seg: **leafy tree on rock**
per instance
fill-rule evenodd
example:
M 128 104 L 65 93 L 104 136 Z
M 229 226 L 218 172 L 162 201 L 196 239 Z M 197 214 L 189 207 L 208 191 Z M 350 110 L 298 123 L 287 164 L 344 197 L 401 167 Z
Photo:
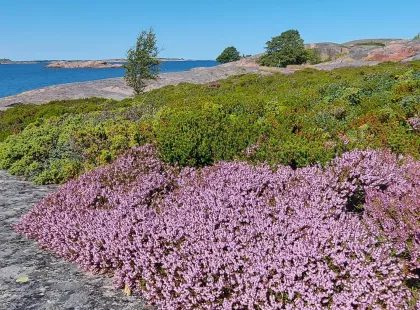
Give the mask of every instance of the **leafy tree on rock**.
M 240 54 L 238 50 L 233 46 L 231 46 L 224 49 L 224 50 L 215 60 L 221 63 L 226 63 L 236 61 L 241 59 Z
M 123 65 L 126 70 L 124 78 L 128 86 L 132 87 L 136 95 L 143 93 L 144 89 L 146 86 L 146 80 L 151 79 L 157 79 L 159 71 L 159 64 L 160 62 L 157 57 L 160 51 L 157 45 L 156 36 L 152 28 L 147 31 L 143 30 L 138 36 L 136 44 L 127 51 L 127 63 Z
M 288 65 L 297 65 L 305 63 L 307 59 L 307 52 L 305 48 L 304 42 L 297 30 L 289 30 L 284 32 L 279 36 L 271 38 L 273 39 L 267 42 L 266 50 L 266 54 L 262 56 L 259 60 L 259 64 L 266 66 L 281 67 L 285 67 Z
M 322 58 L 320 52 L 315 48 L 311 48 L 306 50 L 307 57 L 306 61 L 312 65 L 317 64 L 318 64 L 322 62 Z

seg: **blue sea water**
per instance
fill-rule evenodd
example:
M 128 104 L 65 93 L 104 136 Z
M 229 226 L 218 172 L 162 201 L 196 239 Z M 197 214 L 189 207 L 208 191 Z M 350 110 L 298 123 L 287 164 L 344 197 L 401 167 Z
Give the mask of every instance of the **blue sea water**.
M 48 63 L 39 63 L 37 64 L 16 64 L 0 65 L 0 98 L 20 93 L 26 91 L 43 87 L 60 84 L 76 82 L 80 82 L 104 79 L 109 78 L 122 77 L 126 69 L 120 68 L 94 68 L 70 69 L 52 68 L 48 69 L 44 68 Z M 211 67 L 219 64 L 215 61 L 207 60 L 198 61 L 172 61 L 162 62 L 161 67 L 161 73 L 183 71 L 198 67 Z

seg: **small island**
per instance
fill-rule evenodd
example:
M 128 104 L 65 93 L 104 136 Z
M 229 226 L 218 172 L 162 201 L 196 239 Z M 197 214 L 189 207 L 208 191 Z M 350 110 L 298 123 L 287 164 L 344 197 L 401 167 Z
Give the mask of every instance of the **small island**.
M 46 68 L 121 68 L 123 64 L 114 64 L 104 61 L 99 61 L 92 60 L 88 61 L 61 61 L 53 62 L 44 67 Z
M 47 68 L 122 68 L 122 63 L 126 62 L 126 59 L 122 58 L 101 60 L 36 60 L 18 61 L 14 61 L 10 59 L 6 58 L 0 58 L 0 65 L 7 64 L 29 64 L 50 63 L 44 67 Z M 185 58 L 157 58 L 160 62 L 171 61 L 185 61 Z
M 47 68 L 65 68 L 69 69 L 74 68 L 122 68 L 123 64 L 122 63 L 126 62 L 126 59 L 112 59 L 108 60 L 98 60 L 76 61 L 55 61 L 44 67 Z M 158 58 L 158 60 L 162 62 L 167 61 L 184 61 L 184 58 Z

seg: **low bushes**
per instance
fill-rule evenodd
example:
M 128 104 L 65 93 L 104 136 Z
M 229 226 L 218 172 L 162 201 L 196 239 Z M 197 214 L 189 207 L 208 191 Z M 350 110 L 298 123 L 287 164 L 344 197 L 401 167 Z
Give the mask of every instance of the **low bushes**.
M 5 138 L 0 144 L 0 169 L 7 169 L 12 173 L 25 176 L 38 183 L 61 183 L 95 167 L 109 163 L 128 148 L 156 141 L 161 159 L 172 164 L 200 167 L 223 161 L 238 159 L 253 163 L 266 162 L 271 165 L 284 164 L 297 168 L 317 163 L 326 163 L 338 154 L 355 149 L 378 149 L 387 148 L 399 154 L 409 154 L 416 158 L 420 157 L 420 136 L 414 121 L 420 116 L 420 61 L 406 65 L 387 63 L 367 68 L 345 68 L 327 72 L 306 69 L 289 76 L 281 75 L 260 76 L 253 74 L 232 77 L 219 83 L 217 88 L 200 85 L 183 84 L 176 86 L 169 86 L 123 102 L 87 100 L 84 108 L 83 101 L 55 103 L 45 106 L 25 106 L 13 108 L 0 115 L 0 124 L 9 124 L 0 130 Z M 12 135 L 12 128 L 19 128 Z
M 254 141 L 263 131 L 262 120 L 264 116 L 262 105 L 254 104 L 245 105 L 228 99 L 225 103 L 195 102 L 190 105 L 169 106 L 162 109 L 157 115 L 154 128 L 162 159 L 171 163 L 183 166 L 202 166 L 209 165 L 216 161 L 233 159 L 248 147 L 250 141 Z
M 357 43 L 354 45 L 359 46 L 373 46 L 384 47 L 387 45 L 381 42 L 377 42 L 371 41 L 369 42 L 363 42 Z
M 68 183 L 42 201 L 22 218 L 16 229 L 37 240 L 40 245 L 88 270 L 113 273 L 118 286 L 141 291 L 148 301 L 165 309 L 369 309 L 406 309 L 419 307 L 418 297 L 420 258 L 420 163 L 409 158 L 398 157 L 388 152 L 354 151 L 334 160 L 324 168 L 318 166 L 296 169 L 280 165 L 275 172 L 264 166 L 253 167 L 243 162 L 223 162 L 199 170 L 186 168 L 179 172 L 156 158 L 156 148 L 147 145 L 132 150 L 108 166 L 96 169 Z
M 124 151 L 133 146 L 145 143 L 150 133 L 146 123 L 132 122 L 115 113 L 92 113 L 87 115 L 80 114 L 48 119 L 41 124 L 35 123 L 28 125 L 21 134 L 12 136 L 4 143 L 5 147 L 0 154 L 0 166 L 9 170 L 10 173 L 24 176 L 38 184 L 61 183 L 95 167 L 109 163 Z
M 31 123 L 38 123 L 43 121 L 52 117 L 58 117 L 67 114 L 73 114 L 88 113 L 94 111 L 104 111 L 126 106 L 129 104 L 129 100 L 118 101 L 100 98 L 88 98 L 84 99 L 67 100 L 57 101 L 51 101 L 50 103 L 39 105 L 20 105 L 4 111 L 0 111 L 0 142 L 5 140 L 9 135 L 18 133 Z

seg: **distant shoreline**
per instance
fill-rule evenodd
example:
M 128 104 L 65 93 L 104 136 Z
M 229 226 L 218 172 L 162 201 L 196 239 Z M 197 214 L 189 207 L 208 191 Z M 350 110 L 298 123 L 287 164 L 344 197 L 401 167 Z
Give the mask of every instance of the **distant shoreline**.
M 22 64 L 37 64 L 42 62 L 32 61 L 18 61 L 2 62 L 0 60 L 0 65 L 5 65 Z
M 0 65 L 21 64 L 36 64 L 45 63 L 64 62 L 62 61 L 71 62 L 81 62 L 96 61 L 109 62 L 113 62 L 122 63 L 128 61 L 125 59 L 120 58 L 118 59 L 114 59 L 92 60 L 39 60 L 17 61 L 9 60 L 1 61 L 0 59 Z M 201 60 L 196 60 L 180 58 L 156 58 L 160 61 L 199 61 Z
M 126 85 L 125 80 L 121 77 L 119 78 L 112 78 L 92 81 L 53 85 L 23 92 L 18 94 L 6 97 L 0 98 L 0 111 L 17 105 L 33 103 L 34 104 L 40 104 L 49 102 L 53 100 L 61 100 L 76 99 L 94 97 L 100 97 L 118 100 L 132 97 L 133 93 L 132 89 Z M 257 73 L 259 69 L 252 67 L 239 67 L 235 65 L 221 65 L 213 67 L 204 67 L 194 68 L 187 71 L 174 72 L 164 73 L 160 74 L 158 79 L 147 82 L 146 92 L 147 91 L 170 85 L 177 85 L 180 83 L 185 83 L 204 84 L 227 78 L 229 76 L 247 73 Z
M 59 68 L 68 69 L 91 68 L 123 68 L 127 61 L 128 60 L 122 59 L 111 59 L 109 60 L 103 60 L 97 61 L 99 60 L 79 61 L 56 61 L 48 63 L 44 68 Z M 175 58 L 158 58 L 159 63 L 168 62 L 184 62 L 187 60 Z

